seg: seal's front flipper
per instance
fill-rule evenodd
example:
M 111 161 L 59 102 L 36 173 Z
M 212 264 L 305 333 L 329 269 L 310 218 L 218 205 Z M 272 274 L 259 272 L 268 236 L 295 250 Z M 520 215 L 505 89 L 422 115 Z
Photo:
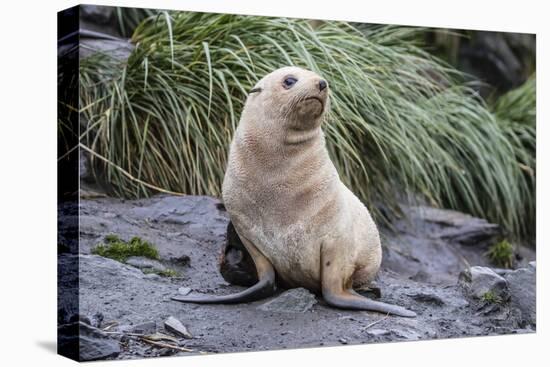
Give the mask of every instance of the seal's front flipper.
M 323 291 L 323 296 L 326 302 L 332 306 L 344 309 L 375 311 L 383 313 L 405 317 L 416 317 L 416 313 L 402 307 L 372 300 L 348 290 L 336 293 Z
M 322 294 L 325 301 L 330 305 L 339 308 L 357 310 L 373 311 L 405 317 L 416 317 L 416 313 L 402 307 L 372 300 L 359 294 L 352 289 L 344 286 L 346 284 L 351 284 L 351 275 L 341 271 L 344 267 L 338 262 L 342 259 L 337 257 L 335 251 L 330 251 L 323 247 L 321 254 L 321 270 Z
M 198 303 L 225 304 L 250 302 L 266 298 L 274 294 L 276 290 L 275 270 L 268 259 L 249 241 L 241 237 L 243 244 L 253 260 L 256 267 L 258 278 L 258 282 L 245 290 L 234 294 L 217 296 L 213 295 L 201 295 L 175 296 L 170 299 L 181 302 Z

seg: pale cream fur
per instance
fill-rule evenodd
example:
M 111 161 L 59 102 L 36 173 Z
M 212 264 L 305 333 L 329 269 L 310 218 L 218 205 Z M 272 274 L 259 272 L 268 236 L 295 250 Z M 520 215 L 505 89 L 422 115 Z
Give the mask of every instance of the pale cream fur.
M 285 67 L 267 75 L 255 85 L 262 90 L 249 95 L 231 145 L 227 169 L 223 184 L 223 200 L 238 234 L 250 242 L 270 261 L 279 277 L 291 286 L 302 286 L 316 292 L 322 291 L 322 267 L 336 271 L 335 276 L 340 277 L 344 288 L 367 283 L 374 277 L 380 266 L 382 253 L 378 231 L 366 207 L 342 182 L 328 154 L 321 125 L 328 108 L 328 87 L 320 91 L 319 84 L 320 78 L 316 73 L 295 67 Z M 299 80 L 293 87 L 286 89 L 282 83 L 289 75 Z

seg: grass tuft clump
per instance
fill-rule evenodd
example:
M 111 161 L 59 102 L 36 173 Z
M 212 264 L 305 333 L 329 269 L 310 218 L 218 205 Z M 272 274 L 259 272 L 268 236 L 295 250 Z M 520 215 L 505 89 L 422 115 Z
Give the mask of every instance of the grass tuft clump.
M 514 248 L 512 244 L 506 240 L 496 243 L 490 247 L 486 254 L 486 255 L 494 265 L 504 268 L 512 268 L 514 260 Z
M 80 61 L 80 113 L 86 125 L 80 138 L 82 148 L 91 154 L 93 172 L 100 179 L 108 182 L 117 196 L 132 198 L 146 197 L 156 192 L 219 196 L 227 160 L 227 151 L 249 89 L 265 74 L 285 65 L 295 65 L 316 71 L 329 81 L 331 88 L 331 111 L 324 126 L 329 153 L 342 179 L 365 203 L 381 203 L 398 213 L 397 200 L 410 193 L 421 196 L 432 205 L 454 208 L 501 224 L 510 233 L 523 235 L 534 228 L 534 129 L 508 120 L 506 110 L 514 96 L 508 96 L 496 105 L 493 113 L 472 89 L 460 82 L 460 73 L 423 51 L 417 41 L 420 28 L 383 26 L 359 30 L 348 23 L 335 21 L 315 23 L 306 20 L 187 12 L 161 12 L 140 22 L 132 36 L 135 49 L 125 62 L 101 54 Z
M 105 243 L 101 243 L 90 251 L 94 254 L 113 259 L 124 263 L 129 257 L 136 256 L 140 256 L 158 260 L 159 256 L 157 249 L 150 243 L 138 237 L 133 237 L 130 241 L 126 242 L 122 240 L 117 236 L 112 234 L 105 237 Z
M 491 291 L 488 291 L 482 295 L 481 300 L 489 304 L 502 304 L 503 302 L 502 298 Z

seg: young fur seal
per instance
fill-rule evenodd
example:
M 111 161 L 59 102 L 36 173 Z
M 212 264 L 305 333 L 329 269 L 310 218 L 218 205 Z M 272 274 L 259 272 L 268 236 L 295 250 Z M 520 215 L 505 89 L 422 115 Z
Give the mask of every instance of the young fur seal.
M 324 113 L 328 110 L 328 83 L 313 72 L 296 67 L 283 67 L 263 77 L 250 92 L 230 149 L 228 165 L 223 184 L 223 201 L 238 235 L 255 264 L 258 280 L 256 284 L 239 293 L 219 296 L 195 295 L 172 297 L 176 301 L 199 303 L 234 303 L 254 301 L 272 295 L 276 288 L 276 276 L 288 286 L 306 288 L 322 295 L 328 304 L 338 308 L 375 311 L 413 318 L 415 313 L 402 307 L 375 301 L 360 295 L 353 290 L 354 285 L 366 285 L 373 279 L 380 267 L 382 254 L 378 230 L 365 206 L 341 181 L 327 151 L 321 125 Z

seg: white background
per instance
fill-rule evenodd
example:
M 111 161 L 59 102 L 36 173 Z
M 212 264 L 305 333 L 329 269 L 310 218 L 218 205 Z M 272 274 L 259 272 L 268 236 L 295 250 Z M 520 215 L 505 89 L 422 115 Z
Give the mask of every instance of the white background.
M 56 11 L 78 4 L 72 1 L 35 1 L 8 0 L 2 3 L 0 58 L 0 214 L 0 286 L 0 362 L 4 366 L 35 364 L 41 366 L 63 366 L 75 363 L 55 355 L 56 325 L 56 37 Z M 393 1 L 388 0 L 364 1 L 338 0 L 329 2 L 288 0 L 252 1 L 181 0 L 177 1 L 100 1 L 101 4 L 249 14 L 270 15 L 414 25 L 537 33 L 537 118 L 538 163 L 537 176 L 538 217 L 537 252 L 538 327 L 536 335 L 465 338 L 461 339 L 322 348 L 277 352 L 261 352 L 117 362 L 98 362 L 93 365 L 142 366 L 232 366 L 308 366 L 312 364 L 343 367 L 346 363 L 363 366 L 394 365 L 417 366 L 504 366 L 541 365 L 548 354 L 548 294 L 547 289 L 549 240 L 547 223 L 548 195 L 544 191 L 549 187 L 548 172 L 548 118 L 549 12 L 542 1 L 484 1 L 456 0 L 452 2 L 438 1 Z

